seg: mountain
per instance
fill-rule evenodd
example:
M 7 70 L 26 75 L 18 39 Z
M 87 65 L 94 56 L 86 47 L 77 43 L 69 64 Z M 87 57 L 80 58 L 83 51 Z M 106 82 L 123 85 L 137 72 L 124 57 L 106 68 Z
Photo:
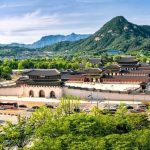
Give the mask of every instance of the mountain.
M 0 44 L 0 56 L 4 57 L 7 56 L 11 57 L 12 56 L 17 56 L 17 58 L 21 59 L 40 56 L 39 57 L 48 57 L 59 53 L 60 55 L 64 54 L 68 55 L 77 53 L 81 53 L 87 55 L 93 54 L 97 54 L 112 50 L 119 51 L 119 53 L 133 51 L 142 51 L 143 54 L 150 54 L 150 26 L 148 25 L 137 25 L 130 22 L 122 16 L 117 16 L 109 21 L 103 26 L 98 31 L 91 35 L 85 35 L 75 34 L 73 33 L 69 35 L 51 35 L 43 37 L 38 41 L 32 44 L 28 45 L 14 43 L 7 45 Z
M 66 41 L 76 41 L 87 38 L 91 35 L 89 34 L 77 34 L 73 33 L 71 34 L 64 36 L 66 35 L 51 35 L 42 37 L 40 40 L 28 46 L 31 48 L 40 48 L 45 47 L 45 46 L 54 44 L 59 42 Z
M 0 44 L 1 48 L 2 46 L 15 47 L 21 47 L 33 49 L 40 48 L 42 48 L 48 45 L 50 45 L 64 41 L 68 41 L 73 42 L 71 41 L 76 41 L 87 38 L 92 34 L 77 34 L 73 33 L 71 34 L 64 36 L 66 35 L 50 35 L 42 37 L 41 39 L 37 41 L 32 44 L 21 44 L 17 43 L 5 44 Z
M 146 31 L 150 32 L 150 26 L 148 25 L 144 25 L 142 26 Z
M 113 49 L 124 51 L 135 50 L 150 50 L 150 26 L 143 25 L 145 26 L 138 25 L 131 23 L 128 21 L 122 16 L 117 16 L 105 24 L 102 28 L 92 35 L 85 39 L 77 41 L 78 42 L 73 42 L 65 44 L 61 43 L 55 44 L 51 46 L 44 48 L 45 50 L 56 51 L 54 50 L 60 51 L 58 50 L 64 51 L 62 50 L 69 51 L 68 50 L 76 52 L 79 51 L 87 51 L 89 52 L 94 50 L 95 51 L 99 51 Z M 65 47 L 61 47 L 60 45 L 64 46 Z

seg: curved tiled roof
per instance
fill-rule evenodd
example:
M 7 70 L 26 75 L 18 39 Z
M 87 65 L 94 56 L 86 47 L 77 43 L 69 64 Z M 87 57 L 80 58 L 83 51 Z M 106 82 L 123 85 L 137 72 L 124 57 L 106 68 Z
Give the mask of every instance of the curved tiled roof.
M 111 64 L 111 65 L 106 67 L 106 69 L 120 69 L 121 66 L 118 64 Z
M 91 58 L 89 59 L 90 63 L 95 64 L 102 64 L 102 62 L 101 58 Z
M 134 56 L 122 56 L 120 59 L 119 58 L 117 62 L 120 63 L 125 63 L 138 62 Z
M 35 69 L 33 70 L 32 70 L 26 73 L 26 75 L 30 76 L 34 75 L 32 76 L 53 76 L 60 75 L 60 72 L 56 69 Z
M 98 68 L 88 68 L 90 69 L 86 69 L 85 72 L 87 74 L 97 74 L 98 72 L 98 74 L 102 72 L 102 69 Z

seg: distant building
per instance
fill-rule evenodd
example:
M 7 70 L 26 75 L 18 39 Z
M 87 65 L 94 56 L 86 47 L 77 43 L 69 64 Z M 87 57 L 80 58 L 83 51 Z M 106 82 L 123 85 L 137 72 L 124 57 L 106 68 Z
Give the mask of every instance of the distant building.
M 61 86 L 61 75 L 59 71 L 55 69 L 34 69 L 36 70 L 31 70 L 27 72 L 24 73 L 24 75 L 28 76 L 27 80 L 24 81 L 24 83 L 26 83 L 28 85 L 40 85 L 55 86 Z M 19 84 L 19 79 L 18 82 Z
M 89 61 L 94 67 L 98 67 L 102 66 L 102 62 L 101 58 L 90 58 Z
M 81 97 L 87 97 L 91 90 L 97 90 L 97 92 L 103 92 L 107 91 L 112 92 L 125 92 L 127 93 L 133 91 L 139 90 L 143 90 L 147 89 L 150 90 L 150 65 L 147 63 L 141 63 L 136 60 L 135 57 L 129 56 L 123 56 L 117 60 L 117 62 L 109 66 L 101 68 L 98 67 L 78 70 L 69 69 L 65 71 L 61 71 L 61 72 L 56 69 L 34 69 L 21 71 L 22 75 L 16 82 L 16 84 L 10 83 L 3 83 L 0 88 L 0 95 L 10 96 L 29 97 L 57 98 L 57 99 L 61 98 L 64 94 L 72 94 L 78 96 L 74 89 L 78 88 L 78 92 Z M 92 59 L 93 64 L 101 64 L 101 59 Z M 18 73 L 18 71 L 14 71 L 14 73 Z M 107 97 L 107 95 L 103 94 Z
M 18 79 L 17 83 L 18 87 L 19 85 L 23 90 L 21 95 L 23 96 L 32 97 L 41 97 L 54 98 L 58 98 L 62 96 L 62 86 L 61 75 L 59 71 L 55 69 L 35 69 L 24 73 L 25 77 Z
M 117 61 L 117 62 L 121 67 L 121 69 L 128 70 L 136 70 L 139 65 L 139 64 L 135 57 L 133 56 L 124 56 L 120 57 Z

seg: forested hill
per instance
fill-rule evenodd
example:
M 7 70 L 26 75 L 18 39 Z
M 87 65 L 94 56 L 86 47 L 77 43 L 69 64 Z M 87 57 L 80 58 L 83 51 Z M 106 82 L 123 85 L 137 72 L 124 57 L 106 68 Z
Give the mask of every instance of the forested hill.
M 73 34 L 65 35 L 52 35 L 44 36 L 39 40 L 35 42 L 32 44 L 21 44 L 17 43 L 5 44 L 0 44 L 1 47 L 5 47 L 5 46 L 9 47 L 13 47 L 11 48 L 16 47 L 26 48 L 33 49 L 42 48 L 49 45 L 50 47 L 50 45 L 64 41 L 68 41 L 73 42 L 71 41 L 76 41 L 87 38 L 92 34 L 79 34 L 71 33 Z
M 119 50 L 119 52 L 135 53 L 140 52 L 140 54 L 149 55 L 150 53 L 150 26 L 146 25 L 138 25 L 131 23 L 128 21 L 122 16 L 117 16 L 108 22 L 99 30 L 92 35 L 91 36 L 87 35 L 86 34 L 83 40 L 83 36 L 74 34 L 68 36 L 68 39 L 64 39 L 67 41 L 62 41 L 58 43 L 52 44 L 53 42 L 49 45 L 43 48 L 24 48 L 27 46 L 23 45 L 19 45 L 19 46 L 15 43 L 11 45 L 0 45 L 0 59 L 2 59 L 6 57 L 11 58 L 23 59 L 27 58 L 38 57 L 48 57 L 57 54 L 65 55 L 76 54 L 81 53 L 81 55 L 89 55 L 98 54 L 102 53 L 107 50 Z M 42 42 L 47 45 L 47 43 L 44 43 L 51 37 L 43 37 L 39 42 L 35 43 L 36 46 L 40 43 L 39 47 L 44 44 Z M 74 39 L 78 39 L 78 41 L 74 41 Z M 59 39 L 56 35 L 56 39 L 58 40 Z M 90 36 L 86 38 L 85 39 L 86 36 Z
M 150 50 L 150 26 L 146 25 L 140 26 L 142 25 L 137 25 L 129 22 L 122 16 L 118 16 L 112 19 L 108 22 L 99 30 L 94 34 L 89 37 L 90 38 L 85 39 L 75 42 L 63 42 L 55 44 L 54 45 L 45 47 L 44 50 L 53 51 L 61 51 L 65 50 L 74 52 L 79 51 L 90 51 L 94 50 L 99 51 L 109 49 L 115 49 L 124 51 L 133 50 Z

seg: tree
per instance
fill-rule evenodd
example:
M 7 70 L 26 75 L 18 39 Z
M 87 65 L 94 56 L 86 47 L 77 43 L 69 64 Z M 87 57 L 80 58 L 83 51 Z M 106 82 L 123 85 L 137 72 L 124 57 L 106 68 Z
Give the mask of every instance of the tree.
M 102 114 L 103 114 L 103 111 L 101 110 L 96 106 L 94 106 L 91 111 L 91 113 L 95 116 Z
M 24 70 L 23 62 L 21 60 L 18 64 L 18 69 L 22 70 L 23 68 Z
M 80 98 L 75 96 L 67 95 L 61 98 L 60 107 L 61 107 L 63 112 L 67 115 L 69 115 L 79 108 L 80 102 Z
M 109 135 L 104 138 L 104 139 L 106 142 L 106 149 L 115 150 L 138 150 L 138 146 L 136 142 L 135 141 L 136 135 L 132 134 L 121 134 L 123 135 L 115 134 L 111 134 L 113 135 Z
M 90 62 L 86 62 L 85 67 L 86 68 L 92 68 L 92 64 Z
M 10 67 L 6 66 L 5 65 L 2 69 L 2 73 L 1 74 L 2 78 L 9 80 L 11 79 L 11 76 L 10 76 L 12 73 L 12 69 Z
M 17 146 L 19 148 L 23 148 L 30 142 L 32 134 L 33 131 L 31 126 L 29 125 L 27 120 L 23 117 L 18 117 L 18 123 L 16 124 L 12 124 L 11 122 L 7 122 L 7 124 L 6 125 L 2 127 L 2 131 L 3 131 L 2 133 L 4 137 L 4 139 L 3 144 L 7 147 L 12 147 Z
M 114 55 L 113 58 L 114 63 L 115 62 L 119 59 L 120 59 L 121 56 L 119 55 Z
M 138 145 L 138 148 L 142 150 L 149 150 L 150 148 L 150 143 L 149 145 L 150 141 L 150 129 L 146 129 L 139 131 L 135 132 L 136 136 L 137 134 L 136 141 Z
M 59 139 L 55 139 L 46 137 L 42 140 L 38 140 L 34 142 L 34 146 L 31 147 L 30 150 L 50 150 L 48 149 L 55 150 L 62 150 L 62 148 L 61 141 Z
M 47 149 L 58 150 L 95 150 L 143 150 L 150 150 L 149 142 L 150 144 L 150 127 L 149 129 L 150 122 L 145 114 L 133 114 L 126 112 L 123 103 L 120 107 L 116 115 L 108 114 L 104 114 L 100 112 L 97 108 L 96 113 L 90 113 L 88 114 L 83 112 L 77 113 L 73 112 L 73 114 L 65 115 L 64 110 L 68 105 L 70 99 L 72 107 L 79 107 L 79 103 L 72 103 L 72 100 L 78 100 L 78 98 L 70 96 L 64 96 L 63 107 L 58 107 L 58 110 L 53 110 L 44 106 L 36 110 L 28 120 L 24 118 L 20 117 L 17 124 L 13 124 L 9 122 L 4 126 L 2 126 L 0 134 L 0 148 L 3 149 L 10 148 L 16 146 L 20 149 L 39 150 Z M 31 142 L 32 146 L 29 148 L 25 147 Z

